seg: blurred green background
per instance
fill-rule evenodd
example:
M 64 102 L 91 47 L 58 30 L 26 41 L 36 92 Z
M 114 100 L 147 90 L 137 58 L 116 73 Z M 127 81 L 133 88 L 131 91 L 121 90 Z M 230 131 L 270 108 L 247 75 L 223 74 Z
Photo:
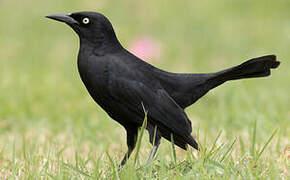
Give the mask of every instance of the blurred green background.
M 273 156 L 273 162 L 289 145 L 290 93 L 290 67 L 289 63 L 290 53 L 290 0 L 260 0 L 256 1 L 244 0 L 233 1 L 227 0 L 212 1 L 208 0 L 201 1 L 191 0 L 180 1 L 158 0 L 137 1 L 129 0 L 118 1 L 108 0 L 97 1 L 55 0 L 46 1 L 18 0 L 0 0 L 0 7 L 0 153 L 0 169 L 9 174 L 15 172 L 13 168 L 22 169 L 33 177 L 33 172 L 41 174 L 39 167 L 44 158 L 50 160 L 60 158 L 70 163 L 77 161 L 76 152 L 82 157 L 98 158 L 107 150 L 118 163 L 126 149 L 125 132 L 117 123 L 111 120 L 100 107 L 95 104 L 88 94 L 79 77 L 76 64 L 79 43 L 77 35 L 68 26 L 43 18 L 48 14 L 81 11 L 85 10 L 101 12 L 111 20 L 120 41 L 126 47 L 135 38 L 143 34 L 150 35 L 162 43 L 162 53 L 160 59 L 152 62 L 155 66 L 172 72 L 212 72 L 238 64 L 251 58 L 269 54 L 276 54 L 282 63 L 279 69 L 273 71 L 271 77 L 229 82 L 210 92 L 195 104 L 186 110 L 193 124 L 193 133 L 203 145 L 213 141 L 217 133 L 221 130 L 224 142 L 231 141 L 236 137 L 244 140 L 245 148 L 250 147 L 249 140 L 254 122 L 257 120 L 257 143 L 263 144 L 274 130 L 279 129 L 265 156 Z M 160 153 L 165 155 L 169 145 L 160 146 Z M 151 148 L 146 148 L 141 155 L 145 160 Z M 51 170 L 51 174 L 57 174 L 58 170 Z M 178 150 L 181 160 L 184 153 Z M 146 136 L 144 143 L 148 147 L 148 140 Z M 11 166 L 16 158 L 19 163 Z M 237 144 L 236 151 L 241 151 Z

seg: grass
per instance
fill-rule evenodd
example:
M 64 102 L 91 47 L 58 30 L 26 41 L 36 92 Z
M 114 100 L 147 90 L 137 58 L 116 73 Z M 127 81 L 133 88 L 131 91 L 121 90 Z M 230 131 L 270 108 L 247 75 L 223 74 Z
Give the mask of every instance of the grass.
M 75 1 L 55 1 L 7 1 L 0 1 L 1 22 L 0 31 L 0 179 L 217 179 L 289 179 L 289 161 L 290 145 L 289 141 L 290 99 L 289 67 L 290 43 L 289 2 L 285 0 L 269 1 L 230 1 L 226 0 L 216 1 L 180 1 L 168 2 L 164 0 L 158 1 Z M 163 140 L 157 153 L 157 158 L 149 165 L 145 164 L 152 148 L 148 141 L 148 132 L 143 133 L 142 147 L 136 149 L 125 167 L 119 170 L 118 165 L 127 149 L 124 129 L 110 118 L 92 101 L 81 82 L 76 67 L 76 59 L 78 48 L 78 40 L 75 34 L 65 25 L 47 20 L 44 16 L 52 13 L 91 10 L 103 12 L 110 18 L 122 43 L 125 47 L 138 35 L 149 34 L 162 43 L 162 53 L 160 59 L 153 61 L 154 65 L 166 70 L 178 72 L 211 72 L 241 63 L 243 60 L 262 55 L 275 53 L 282 62 L 278 70 L 274 70 L 271 77 L 227 83 L 209 93 L 186 111 L 192 122 L 193 133 L 202 148 L 200 152 L 191 149 L 185 151 L 172 147 L 172 143 Z M 138 154 L 137 163 L 133 161 Z

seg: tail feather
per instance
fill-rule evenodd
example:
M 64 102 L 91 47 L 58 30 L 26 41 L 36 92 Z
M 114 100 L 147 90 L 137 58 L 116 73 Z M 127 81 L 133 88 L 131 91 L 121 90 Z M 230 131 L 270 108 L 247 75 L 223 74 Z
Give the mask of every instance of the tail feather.
M 252 59 L 245 62 L 240 65 L 221 71 L 217 73 L 217 78 L 221 79 L 225 81 L 230 80 L 240 79 L 247 78 L 262 77 L 269 76 L 271 73 L 271 69 L 275 69 L 279 66 L 280 62 L 276 60 L 276 56 L 274 55 L 266 55 L 268 56 L 264 56 Z
M 168 139 L 166 140 L 171 141 L 173 135 L 173 140 L 174 144 L 181 148 L 185 150 L 187 149 L 187 145 L 189 145 L 198 150 L 198 144 L 195 140 L 190 134 L 186 135 L 181 135 L 174 133 L 173 133 L 167 129 L 161 128 L 159 126 L 159 129 L 161 133 L 163 138 Z
M 173 135 L 174 143 L 174 144 L 185 150 L 187 149 L 187 145 L 189 145 L 197 150 L 199 150 L 198 144 L 195 140 L 191 135 L 189 135 L 185 137 L 175 134 Z
M 190 134 L 188 137 L 187 135 L 186 141 L 188 144 L 197 150 L 199 150 L 198 144 L 195 140 Z

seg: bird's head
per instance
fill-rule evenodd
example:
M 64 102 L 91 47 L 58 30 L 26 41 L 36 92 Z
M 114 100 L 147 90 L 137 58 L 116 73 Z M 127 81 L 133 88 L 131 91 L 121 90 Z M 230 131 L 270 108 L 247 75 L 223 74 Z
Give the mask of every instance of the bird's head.
M 86 41 L 86 43 L 89 43 L 95 46 L 102 46 L 107 44 L 114 45 L 119 45 L 119 43 L 116 36 L 113 28 L 109 20 L 103 15 L 99 13 L 95 12 L 75 12 L 77 13 L 57 14 L 48 15 L 45 17 L 55 20 L 66 23 L 68 25 L 77 33 L 81 41 Z

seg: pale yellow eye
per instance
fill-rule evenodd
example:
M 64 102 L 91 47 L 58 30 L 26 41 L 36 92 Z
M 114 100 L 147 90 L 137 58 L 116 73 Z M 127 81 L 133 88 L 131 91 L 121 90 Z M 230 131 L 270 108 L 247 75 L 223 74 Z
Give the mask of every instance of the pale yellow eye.
M 89 18 L 85 17 L 87 18 L 83 18 L 82 22 L 84 23 L 82 24 L 88 24 L 89 22 Z

